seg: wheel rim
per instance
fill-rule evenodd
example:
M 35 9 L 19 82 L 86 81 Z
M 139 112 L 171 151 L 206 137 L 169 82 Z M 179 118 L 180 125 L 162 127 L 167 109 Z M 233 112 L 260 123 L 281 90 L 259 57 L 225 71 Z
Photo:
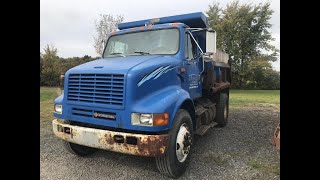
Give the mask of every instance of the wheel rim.
M 186 123 L 185 123 L 181 125 L 179 131 L 177 135 L 176 142 L 176 154 L 178 161 L 182 163 L 183 162 L 185 161 L 190 151 L 190 149 L 192 141 L 191 134 Z

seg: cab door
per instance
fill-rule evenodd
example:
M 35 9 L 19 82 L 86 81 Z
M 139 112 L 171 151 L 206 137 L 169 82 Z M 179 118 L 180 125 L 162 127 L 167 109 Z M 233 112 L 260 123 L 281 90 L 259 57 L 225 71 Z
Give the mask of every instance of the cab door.
M 200 77 L 201 70 L 200 67 L 202 67 L 200 63 L 201 63 L 200 58 L 201 58 L 199 49 L 198 48 L 189 31 L 185 32 L 184 43 L 185 47 L 184 51 L 185 51 L 184 55 L 183 66 L 185 69 L 184 76 L 185 80 L 183 81 L 182 86 L 186 91 L 188 91 L 192 99 L 194 99 L 201 96 L 202 94 L 202 87 Z

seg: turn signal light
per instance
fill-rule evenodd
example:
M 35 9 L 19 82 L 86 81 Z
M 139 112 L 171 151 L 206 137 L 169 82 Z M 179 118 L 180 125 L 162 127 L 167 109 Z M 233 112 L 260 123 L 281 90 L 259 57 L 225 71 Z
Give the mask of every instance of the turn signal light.
M 169 121 L 169 117 L 168 113 L 164 113 L 162 114 L 153 114 L 153 125 L 156 126 L 163 126 L 168 125 Z

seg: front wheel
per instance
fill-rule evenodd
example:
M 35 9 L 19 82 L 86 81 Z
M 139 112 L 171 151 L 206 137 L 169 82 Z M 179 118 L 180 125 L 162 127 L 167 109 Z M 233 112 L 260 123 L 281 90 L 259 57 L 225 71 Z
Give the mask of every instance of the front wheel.
M 169 133 L 169 141 L 168 148 L 164 156 L 156 157 L 156 162 L 158 170 L 162 173 L 174 178 L 181 176 L 185 172 L 190 156 L 191 149 L 193 138 L 193 131 L 192 120 L 190 115 L 185 109 L 180 109 L 177 114 L 174 120 L 174 124 L 172 128 Z

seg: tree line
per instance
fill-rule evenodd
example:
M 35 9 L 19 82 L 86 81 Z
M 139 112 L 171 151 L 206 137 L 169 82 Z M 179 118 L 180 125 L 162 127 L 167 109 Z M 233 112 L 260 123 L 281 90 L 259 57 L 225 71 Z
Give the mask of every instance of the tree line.
M 40 86 L 59 86 L 59 80 L 60 74 L 64 74 L 68 70 L 74 67 L 87 62 L 98 59 L 100 57 L 93 57 L 86 55 L 82 57 L 76 57 L 64 58 L 57 56 L 57 48 L 51 45 L 47 45 L 43 50 L 43 53 L 40 53 Z M 256 60 L 249 63 L 250 70 L 244 78 L 246 81 L 245 86 L 242 87 L 242 89 L 280 89 L 280 73 L 273 70 L 271 65 L 269 62 L 262 60 Z M 238 83 L 233 80 L 232 83 Z M 238 87 L 233 86 L 234 89 Z
M 99 58 L 100 57 L 93 57 L 86 55 L 82 57 L 77 57 L 63 58 L 58 56 L 57 54 L 58 50 L 52 45 L 46 45 L 43 49 L 43 53 L 40 53 L 40 86 L 58 86 L 60 81 L 59 79 L 60 75 L 65 73 L 68 70 L 74 67 L 79 65 Z
M 275 71 L 270 63 L 276 61 L 279 56 L 279 50 L 269 43 L 274 40 L 270 31 L 271 25 L 270 20 L 273 12 L 270 8 L 270 2 L 256 4 L 248 3 L 240 4 L 239 1 L 231 1 L 226 7 L 222 8 L 219 3 L 215 2 L 209 5 L 207 13 L 209 26 L 217 32 L 217 48 L 229 54 L 232 70 L 232 88 L 241 89 L 280 89 L 280 72 Z M 57 86 L 59 83 L 59 78 L 60 74 L 77 65 L 97 59 L 98 57 L 87 56 L 82 57 L 62 58 L 57 56 L 57 49 L 53 46 L 47 45 L 40 54 L 40 86 Z M 115 16 L 108 14 L 103 14 L 95 22 L 95 26 L 96 32 L 93 46 L 98 54 L 102 53 L 103 45 L 106 39 L 106 35 L 117 29 L 117 24 L 123 22 L 124 18 L 120 15 Z

